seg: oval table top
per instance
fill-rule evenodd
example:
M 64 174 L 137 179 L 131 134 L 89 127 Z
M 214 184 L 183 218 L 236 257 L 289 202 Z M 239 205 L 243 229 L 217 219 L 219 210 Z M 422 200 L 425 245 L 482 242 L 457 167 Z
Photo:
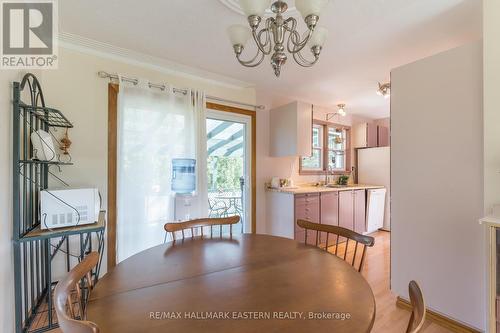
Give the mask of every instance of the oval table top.
M 232 237 L 196 238 L 158 246 L 139 253 L 122 262 L 100 280 L 93 291 L 88 306 L 87 319 L 96 323 L 102 332 L 253 332 L 370 332 L 375 316 L 375 301 L 371 288 L 363 277 L 352 267 L 336 256 L 311 246 L 307 246 L 292 240 L 271 236 L 244 234 Z

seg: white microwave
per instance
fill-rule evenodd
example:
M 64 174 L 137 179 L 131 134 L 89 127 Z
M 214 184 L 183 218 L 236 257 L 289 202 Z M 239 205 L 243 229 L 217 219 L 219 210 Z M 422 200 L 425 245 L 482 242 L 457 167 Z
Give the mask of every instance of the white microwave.
M 73 189 L 45 190 L 41 191 L 40 201 L 41 213 L 41 229 L 51 229 L 81 225 L 91 224 L 97 222 L 101 205 L 101 200 L 98 189 L 94 188 L 86 188 L 84 189 Z

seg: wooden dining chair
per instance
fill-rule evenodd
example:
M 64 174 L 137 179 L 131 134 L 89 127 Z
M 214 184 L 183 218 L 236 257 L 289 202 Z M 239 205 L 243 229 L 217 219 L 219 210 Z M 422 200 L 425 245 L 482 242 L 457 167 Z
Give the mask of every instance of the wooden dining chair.
M 351 230 L 342 227 L 315 223 L 300 219 L 296 222 L 298 226 L 305 229 L 305 244 L 308 244 L 307 238 L 308 236 L 308 230 L 315 231 L 316 233 L 315 245 L 320 247 L 319 241 L 320 237 L 320 233 L 326 233 L 326 243 L 324 248 L 327 252 L 330 247 L 329 239 L 331 234 L 336 238 L 335 243 L 334 254 L 340 257 L 347 262 L 351 262 L 349 263 L 361 273 L 366 253 L 366 247 L 374 247 L 375 241 L 373 237 L 362 235 Z M 349 241 L 354 242 L 354 251 L 351 258 L 348 258 Z M 339 247 L 345 247 L 344 251 L 339 251 Z M 361 251 L 358 251 L 358 245 L 361 245 Z M 360 257 L 356 256 L 360 253 Z
M 409 284 L 409 292 L 410 302 L 413 308 L 407 328 L 406 333 L 417 333 L 421 331 L 425 321 L 426 313 L 426 309 L 425 302 L 422 291 L 420 287 L 417 282 L 411 281 Z
M 240 216 L 230 216 L 232 217 L 218 218 L 207 218 L 197 219 L 183 222 L 169 223 L 164 224 L 165 233 L 165 237 L 164 242 L 166 242 L 168 233 L 171 233 L 173 242 L 178 239 L 176 235 L 179 231 L 181 234 L 181 238 L 183 241 L 186 237 L 187 230 L 190 230 L 191 239 L 195 237 L 195 230 L 199 230 L 202 238 L 205 235 L 204 230 L 205 226 L 210 228 L 210 237 L 213 237 L 214 233 L 214 227 L 219 227 L 219 235 L 222 235 L 223 231 L 223 226 L 229 225 L 230 233 L 232 237 L 232 226 L 240 222 Z
M 95 252 L 91 252 L 61 280 L 57 284 L 54 294 L 54 303 L 59 325 L 63 333 L 99 333 L 99 327 L 94 323 L 86 320 L 86 305 L 93 287 L 92 270 L 97 266 L 99 259 L 99 253 Z

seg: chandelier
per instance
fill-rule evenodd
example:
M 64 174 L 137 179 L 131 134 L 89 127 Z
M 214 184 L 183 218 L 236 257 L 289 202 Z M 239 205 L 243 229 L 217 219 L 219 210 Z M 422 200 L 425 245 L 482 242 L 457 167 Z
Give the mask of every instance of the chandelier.
M 236 57 L 240 64 L 247 67 L 255 67 L 261 64 L 265 57 L 272 53 L 271 62 L 275 75 L 279 78 L 282 66 L 287 62 L 286 50 L 300 66 L 311 67 L 317 62 L 328 33 L 327 29 L 317 26 L 320 15 L 330 0 L 295 0 L 296 7 L 303 17 L 308 29 L 302 36 L 297 30 L 298 21 L 292 17 L 286 18 L 282 16 L 288 9 L 287 3 L 281 0 L 275 1 L 271 5 L 271 0 L 239 0 L 241 7 L 248 19 L 249 27 L 241 25 L 233 25 L 228 28 L 228 32 Z M 257 54 L 249 60 L 242 60 L 241 56 L 246 44 L 252 37 L 257 47 Z M 263 20 L 263 15 L 270 4 L 274 16 Z M 305 49 L 311 51 L 312 59 L 308 60 L 302 53 Z M 259 30 L 260 23 L 264 26 Z
M 382 84 L 379 81 L 378 85 L 377 94 L 387 99 L 390 98 L 391 90 L 391 86 L 390 82 Z

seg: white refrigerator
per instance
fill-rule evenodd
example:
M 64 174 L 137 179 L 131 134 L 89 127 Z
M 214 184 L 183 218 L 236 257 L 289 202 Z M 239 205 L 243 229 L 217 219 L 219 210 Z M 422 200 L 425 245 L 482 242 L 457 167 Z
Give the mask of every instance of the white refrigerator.
M 379 185 L 386 187 L 385 204 L 385 210 L 383 228 L 385 230 L 390 230 L 390 147 L 379 147 L 375 148 L 357 149 L 357 161 L 358 183 L 362 184 Z

